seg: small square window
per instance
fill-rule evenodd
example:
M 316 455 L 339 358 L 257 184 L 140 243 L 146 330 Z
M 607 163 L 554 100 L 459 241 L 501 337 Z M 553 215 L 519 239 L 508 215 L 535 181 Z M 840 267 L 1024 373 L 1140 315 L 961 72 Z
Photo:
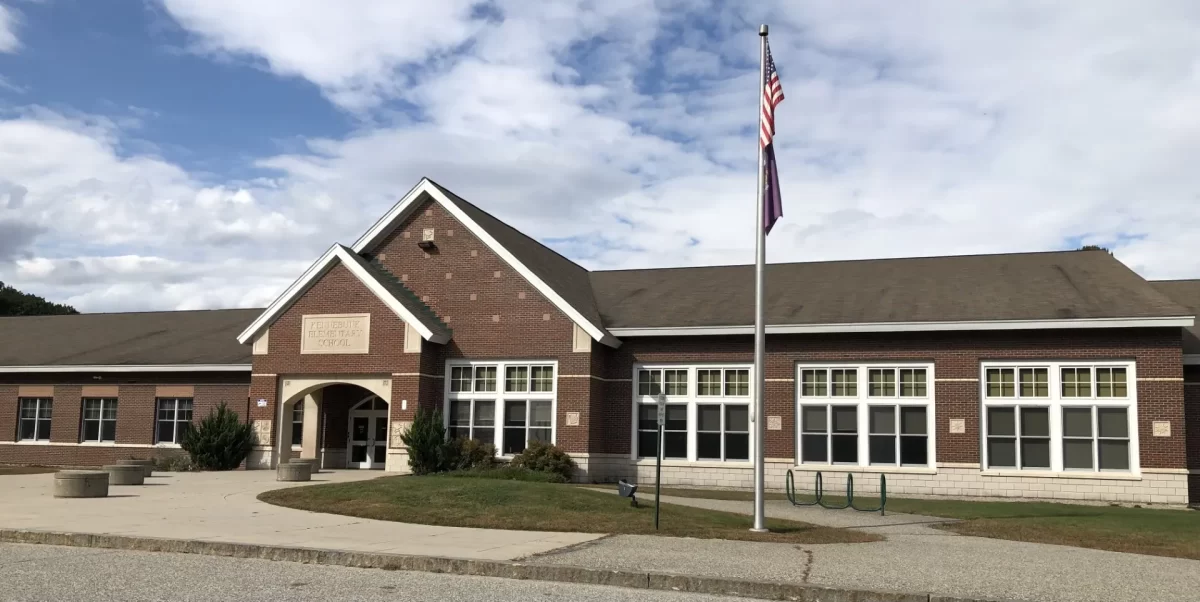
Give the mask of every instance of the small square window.
M 641 369 L 638 378 L 639 395 L 646 396 L 656 396 L 662 393 L 662 370 L 655 370 Z
M 470 392 L 472 389 L 472 369 L 469 367 L 451 367 L 451 392 Z
M 1067 398 L 1088 398 L 1092 397 L 1091 379 L 1091 368 L 1062 368 L 1061 372 L 1062 384 L 1062 397 Z
M 1019 370 L 1020 376 L 1020 396 L 1024 398 L 1044 398 L 1049 396 L 1048 368 L 1022 368 Z
M 869 381 L 868 395 L 872 397 L 896 397 L 896 369 L 871 369 L 868 371 Z
M 988 397 L 1015 397 L 1015 371 L 1011 368 L 989 368 L 986 372 L 986 388 Z
M 1096 396 L 1102 398 L 1123 398 L 1128 396 L 1126 368 L 1096 368 Z
M 832 385 L 832 395 L 836 397 L 858 397 L 857 384 L 858 369 L 830 369 Z
M 900 383 L 900 397 L 923 397 L 927 396 L 926 369 L 899 369 Z
M 664 371 L 664 382 L 665 394 L 671 396 L 686 396 L 688 393 L 688 370 L 684 369 L 669 369 Z
M 730 370 L 725 370 L 725 396 L 749 396 L 749 370 L 745 369 L 732 369 Z
M 722 371 L 714 369 L 697 369 L 697 394 L 701 396 L 717 396 L 721 395 L 721 391 Z
M 496 366 L 477 366 L 475 369 L 475 377 L 474 388 L 476 392 L 496 392 L 496 386 L 497 370 Z
M 824 369 L 806 369 L 801 371 L 801 375 L 802 385 L 801 394 L 806 397 L 823 397 L 828 395 L 828 371 Z
M 529 378 L 528 380 L 529 369 L 527 366 L 506 366 L 505 387 L 505 392 L 528 392 Z

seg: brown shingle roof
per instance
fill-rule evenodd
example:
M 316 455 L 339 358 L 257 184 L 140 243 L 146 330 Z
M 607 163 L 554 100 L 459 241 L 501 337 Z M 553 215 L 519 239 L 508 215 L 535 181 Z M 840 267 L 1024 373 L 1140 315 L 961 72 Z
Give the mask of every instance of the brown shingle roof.
M 152 312 L 10 317 L 0 317 L 0 366 L 145 365 L 250 364 L 252 347 L 239 344 L 236 338 L 263 310 L 258 308 L 224 310 Z
M 1200 280 L 1174 280 L 1172 281 L 1152 281 L 1151 284 L 1158 290 L 1178 303 L 1191 310 L 1191 314 L 1200 314 Z M 1200 354 L 1200 325 L 1185 329 L 1183 339 L 1183 353 L 1188 354 Z
M 1168 298 L 1105 251 L 1065 251 L 1056 252 L 781 264 L 767 265 L 766 314 L 768 324 L 779 325 L 1157 317 L 1185 316 L 1194 313 Z M 753 325 L 754 274 L 752 265 L 591 272 L 592 289 L 607 328 L 730 326 Z

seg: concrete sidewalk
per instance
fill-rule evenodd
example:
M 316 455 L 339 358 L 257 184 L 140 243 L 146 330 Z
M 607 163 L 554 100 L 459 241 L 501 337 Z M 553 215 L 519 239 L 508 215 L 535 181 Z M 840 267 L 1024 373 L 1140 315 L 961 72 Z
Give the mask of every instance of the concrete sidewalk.
M 1200 598 L 1200 561 L 963 536 L 931 527 L 946 520 L 922 516 L 829 510 L 813 507 L 794 507 L 785 501 L 768 501 L 767 515 L 835 527 L 859 528 L 886 536 L 883 542 L 852 544 L 796 545 L 621 535 L 526 560 L 531 563 L 619 570 L 639 570 L 897 592 L 929 592 L 938 595 L 1054 602 L 1193 602 Z M 752 514 L 752 502 L 663 497 L 663 502 L 748 514 Z
M 156 473 L 145 486 L 111 487 L 108 499 L 59 499 L 52 497 L 53 474 L 0 476 L 0 529 L 13 529 L 161 538 L 416 555 L 485 560 L 508 560 L 592 540 L 602 536 L 598 534 L 516 531 L 430 526 L 364 519 L 283 508 L 256 501 L 259 492 L 302 484 L 275 482 L 273 471 L 234 471 L 215 473 Z M 377 471 L 324 471 L 313 476 L 315 482 L 343 482 L 380 477 Z

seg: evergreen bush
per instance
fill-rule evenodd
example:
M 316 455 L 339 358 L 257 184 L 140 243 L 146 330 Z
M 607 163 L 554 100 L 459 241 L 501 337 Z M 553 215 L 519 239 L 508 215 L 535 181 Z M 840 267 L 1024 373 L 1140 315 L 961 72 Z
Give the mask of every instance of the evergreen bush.
M 238 415 L 223 402 L 217 408 L 209 413 L 196 427 L 189 429 L 183 438 L 181 446 L 188 454 L 193 465 L 200 470 L 232 470 L 238 468 L 247 457 L 254 443 L 253 429 L 249 423 L 242 423 Z

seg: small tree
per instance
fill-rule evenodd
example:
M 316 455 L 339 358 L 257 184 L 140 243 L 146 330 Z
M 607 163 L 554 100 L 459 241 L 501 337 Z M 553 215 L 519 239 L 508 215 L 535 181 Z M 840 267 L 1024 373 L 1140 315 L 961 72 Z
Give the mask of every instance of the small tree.
M 409 464 L 414 475 L 424 475 L 448 470 L 457 461 L 457 446 L 451 441 L 447 441 L 441 411 L 418 408 L 412 425 L 401 437 L 402 442 L 407 446 L 409 454 Z
M 529 441 L 525 450 L 512 459 L 510 466 L 517 468 L 556 475 L 561 482 L 569 482 L 572 478 L 577 465 L 569 455 L 549 442 L 539 441 Z
M 202 470 L 232 470 L 237 468 L 249 454 L 254 442 L 253 430 L 250 424 L 242 423 L 236 413 L 223 402 L 194 428 L 189 429 L 183 438 L 181 446 L 189 455 L 194 465 Z

